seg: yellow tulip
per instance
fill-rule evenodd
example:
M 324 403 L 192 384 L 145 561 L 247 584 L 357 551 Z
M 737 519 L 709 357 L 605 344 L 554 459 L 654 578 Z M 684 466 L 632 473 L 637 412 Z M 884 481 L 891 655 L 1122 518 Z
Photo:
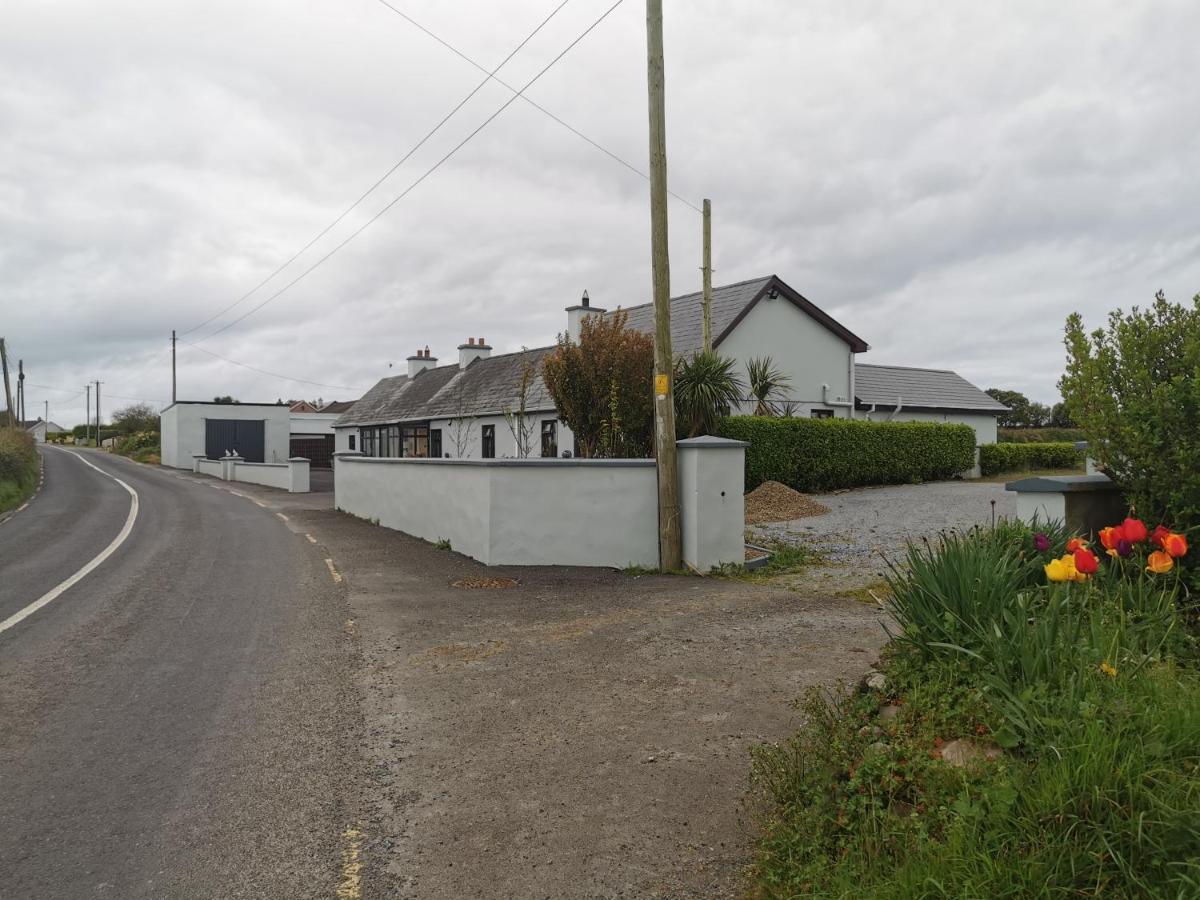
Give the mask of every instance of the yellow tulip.
M 1062 559 L 1055 559 L 1044 565 L 1044 570 L 1049 581 L 1054 582 L 1064 582 L 1072 579 L 1074 571 L 1073 559 L 1068 563 L 1069 556 Z

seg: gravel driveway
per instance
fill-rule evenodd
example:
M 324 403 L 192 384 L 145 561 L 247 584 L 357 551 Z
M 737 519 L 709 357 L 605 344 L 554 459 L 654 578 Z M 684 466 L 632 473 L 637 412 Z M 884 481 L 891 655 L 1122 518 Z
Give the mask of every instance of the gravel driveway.
M 977 481 L 949 481 L 924 484 L 874 487 L 812 497 L 830 508 L 829 514 L 794 521 L 756 526 L 751 530 L 760 538 L 810 546 L 832 563 L 858 562 L 866 558 L 882 565 L 882 557 L 896 559 L 902 556 L 907 542 L 937 535 L 946 530 L 964 530 L 976 525 L 991 524 L 993 511 L 996 517 L 1016 517 L 1016 494 L 1005 491 L 1003 484 Z

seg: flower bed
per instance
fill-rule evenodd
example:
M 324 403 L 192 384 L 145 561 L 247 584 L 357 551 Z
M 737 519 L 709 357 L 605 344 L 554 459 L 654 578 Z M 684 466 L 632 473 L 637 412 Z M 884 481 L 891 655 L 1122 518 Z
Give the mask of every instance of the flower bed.
M 878 675 L 845 697 L 809 699 L 806 728 L 797 737 L 757 752 L 753 771 L 764 831 L 755 872 L 759 895 L 851 897 L 1196 896 L 1200 876 L 1200 652 L 1185 622 L 1191 611 L 1187 535 L 1161 526 L 1153 530 L 1133 517 L 1100 532 L 1095 541 L 1050 528 L 1036 534 L 1016 522 L 948 537 L 938 546 L 916 545 L 889 579 L 897 631 Z

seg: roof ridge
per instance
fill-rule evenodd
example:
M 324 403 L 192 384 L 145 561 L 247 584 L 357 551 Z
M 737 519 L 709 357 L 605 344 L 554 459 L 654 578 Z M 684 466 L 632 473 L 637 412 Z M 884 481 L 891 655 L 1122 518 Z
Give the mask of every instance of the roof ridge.
M 748 284 L 769 281 L 775 274 L 771 274 L 713 287 L 714 294 L 718 291 L 741 287 Z M 654 305 L 654 301 L 649 301 L 630 306 L 618 306 L 617 309 L 626 312 Z M 690 291 L 690 292 L 671 297 L 671 302 L 702 294 L 702 291 Z M 614 312 L 617 310 L 611 310 L 607 312 Z
M 907 371 L 935 372 L 940 373 L 958 375 L 955 370 L 938 368 L 907 366 L 901 366 L 892 364 L 870 363 L 860 363 L 856 362 L 854 366 L 858 367 L 882 369 L 896 369 Z

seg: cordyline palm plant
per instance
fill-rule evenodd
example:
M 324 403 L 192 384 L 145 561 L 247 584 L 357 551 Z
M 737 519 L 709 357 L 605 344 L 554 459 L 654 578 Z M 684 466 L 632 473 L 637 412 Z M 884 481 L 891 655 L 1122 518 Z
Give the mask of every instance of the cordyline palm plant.
M 677 359 L 674 380 L 675 405 L 679 428 L 692 438 L 714 431 L 718 421 L 729 414 L 732 408 L 741 401 L 745 387 L 734 371 L 736 360 L 722 356 L 714 351 L 702 351 L 690 356 Z
M 785 396 L 785 390 L 790 384 L 790 377 L 774 367 L 770 356 L 758 358 L 752 358 L 746 363 L 751 397 L 756 401 L 755 416 L 774 416 L 778 414 L 777 401 L 782 401 Z

